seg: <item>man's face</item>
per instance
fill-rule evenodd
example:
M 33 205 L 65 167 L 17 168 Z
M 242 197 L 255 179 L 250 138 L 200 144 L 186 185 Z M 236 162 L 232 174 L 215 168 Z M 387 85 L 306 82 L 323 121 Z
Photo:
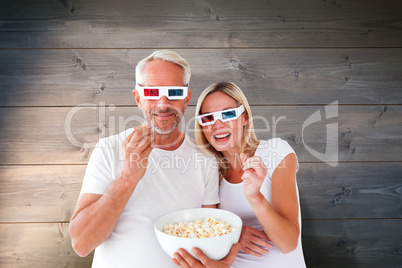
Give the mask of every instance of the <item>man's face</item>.
M 188 105 L 191 97 L 190 91 L 189 89 L 188 96 L 183 100 L 170 100 L 163 96 L 158 100 L 147 100 L 140 97 L 137 91 L 135 91 L 136 102 L 141 109 L 148 124 L 150 124 L 157 133 L 162 134 L 169 134 L 175 131 L 179 124 L 184 112 Z M 181 67 L 172 63 L 160 60 L 154 60 L 147 63 L 143 71 L 144 79 L 144 84 L 141 86 L 183 86 L 183 79 L 184 73 Z

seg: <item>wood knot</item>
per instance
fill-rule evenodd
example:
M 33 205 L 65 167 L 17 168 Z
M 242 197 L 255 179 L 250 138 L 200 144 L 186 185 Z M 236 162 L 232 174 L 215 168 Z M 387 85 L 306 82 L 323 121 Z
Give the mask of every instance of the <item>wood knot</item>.
M 210 15 L 211 20 L 218 21 L 220 21 L 220 17 L 214 12 L 212 8 L 207 8 L 206 10 Z
M 345 137 L 350 136 L 352 133 L 353 132 L 349 129 L 347 129 L 343 134 L 342 132 L 342 136 Z
M 75 66 L 79 68 L 80 69 L 86 70 L 87 68 L 86 64 L 78 57 L 76 57 L 75 62 Z
M 241 65 L 240 64 L 237 60 L 233 59 L 232 59 L 228 62 L 230 62 L 230 69 L 235 70 L 236 70 L 236 71 L 240 69 Z
M 333 200 L 332 201 L 333 206 L 335 206 L 342 202 L 342 199 L 346 197 L 350 197 L 352 194 L 352 188 L 350 187 L 343 187 L 342 189 L 342 193 L 337 194 L 335 195 Z
M 106 88 L 106 87 L 104 83 L 102 83 L 99 89 L 97 89 L 96 93 L 97 95 L 103 92 Z

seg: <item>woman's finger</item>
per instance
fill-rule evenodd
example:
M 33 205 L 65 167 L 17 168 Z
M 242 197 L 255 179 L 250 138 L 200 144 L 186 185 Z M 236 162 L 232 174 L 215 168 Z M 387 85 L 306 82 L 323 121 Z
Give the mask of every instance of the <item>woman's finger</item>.
M 241 178 L 243 181 L 248 180 L 252 181 L 256 181 L 260 180 L 260 178 L 256 173 L 254 170 L 248 170 L 244 172 Z
M 273 248 L 272 244 L 271 244 L 265 240 L 261 239 L 262 238 L 255 237 L 255 238 L 250 240 L 251 243 L 250 248 L 255 249 L 256 247 L 261 248 L 271 249 Z M 257 249 L 257 252 L 264 253 L 263 251 L 258 251 Z M 267 251 L 269 250 L 265 250 Z M 269 252 L 265 252 L 267 253 Z
M 248 158 L 246 154 L 245 153 L 241 153 L 240 156 L 241 162 L 244 164 L 247 160 Z
M 250 230 L 250 233 L 255 236 L 262 239 L 269 240 L 269 238 L 264 231 L 261 231 L 257 229 L 254 228 Z
M 268 254 L 269 252 L 269 250 L 262 247 L 254 244 L 252 243 L 253 244 L 249 245 L 249 249 L 256 253 L 260 255 L 260 256 L 264 254 Z
M 260 253 L 258 253 L 252 250 L 248 247 L 244 245 L 242 245 L 241 248 L 242 251 L 250 255 L 258 257 L 260 257 L 263 255 Z
M 181 256 L 182 258 L 188 266 L 188 267 L 197 268 L 204 268 L 204 266 L 197 260 L 185 250 L 183 249 L 178 249 L 178 251 L 177 251 Z
M 203 265 L 203 266 L 208 267 L 208 266 L 211 261 L 211 259 L 201 250 L 197 248 L 193 248 L 192 251 L 198 258 Z
M 260 157 L 256 156 L 254 156 L 245 161 L 243 165 L 243 170 L 248 169 L 255 169 L 261 167 L 263 164 L 262 159 Z

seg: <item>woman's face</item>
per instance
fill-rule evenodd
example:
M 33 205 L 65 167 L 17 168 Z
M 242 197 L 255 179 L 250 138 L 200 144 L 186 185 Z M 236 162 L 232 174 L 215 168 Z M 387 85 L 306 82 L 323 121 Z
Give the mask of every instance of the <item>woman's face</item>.
M 243 126 L 247 124 L 246 113 L 245 111 L 241 116 L 234 120 L 223 122 L 221 120 L 217 120 L 214 124 L 202 127 L 205 136 L 209 143 L 218 151 L 224 152 L 222 151 L 236 150 L 240 147 L 241 139 L 243 132 Z M 214 92 L 206 97 L 201 107 L 201 114 L 203 114 L 225 110 L 231 108 L 237 108 L 238 106 L 237 102 L 226 94 L 222 92 Z

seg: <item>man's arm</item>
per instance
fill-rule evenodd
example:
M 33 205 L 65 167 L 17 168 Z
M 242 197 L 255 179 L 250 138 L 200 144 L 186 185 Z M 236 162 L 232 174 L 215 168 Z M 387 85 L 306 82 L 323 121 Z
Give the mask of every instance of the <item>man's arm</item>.
M 110 235 L 114 229 L 127 203 L 134 191 L 138 183 L 144 175 L 146 170 L 146 165 L 144 165 L 152 149 L 152 139 L 151 131 L 145 125 L 141 125 L 134 130 L 121 145 L 121 150 L 125 155 L 122 172 L 114 181 L 103 195 L 93 194 L 81 194 L 77 202 L 75 211 L 71 219 L 69 229 L 72 240 L 72 244 L 74 249 L 79 256 L 85 256 L 106 240 Z

